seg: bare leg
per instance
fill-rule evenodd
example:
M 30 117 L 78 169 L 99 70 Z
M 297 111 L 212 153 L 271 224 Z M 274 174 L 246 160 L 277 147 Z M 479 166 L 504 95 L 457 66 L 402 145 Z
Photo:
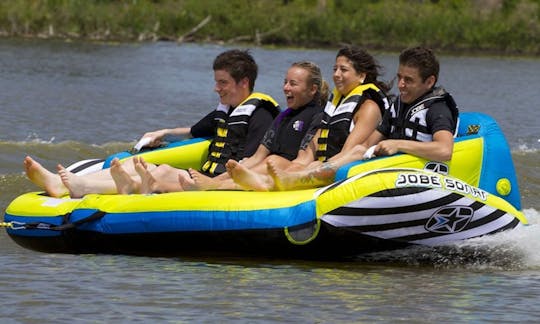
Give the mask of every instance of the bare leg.
M 272 161 L 272 164 L 277 168 L 287 170 L 303 169 L 307 166 L 305 164 L 301 164 L 297 162 L 293 161 L 291 161 L 283 157 L 276 155 L 270 155 L 265 159 L 264 163 L 259 164 L 257 167 L 257 172 L 261 173 L 268 174 L 267 169 L 267 162 Z
M 190 168 L 186 171 L 189 173 L 185 174 L 178 174 L 178 181 L 180 185 L 180 187 L 182 187 L 184 191 L 192 191 L 205 190 L 199 187 L 196 183 L 191 177 L 192 172 L 195 173 L 199 173 L 199 172 L 191 168 Z M 203 176 L 202 173 L 201 176 Z
M 112 182 L 113 180 L 112 176 L 110 172 L 111 171 L 110 167 L 105 169 L 95 172 L 79 176 L 82 180 L 89 181 L 95 182 L 100 181 L 105 181 Z M 128 174 L 132 177 L 137 177 L 137 173 L 134 167 L 134 161 L 140 158 L 138 156 L 134 156 L 133 158 L 129 158 L 122 161 L 122 169 Z M 156 166 L 147 162 L 148 170 L 152 171 Z M 112 160 L 111 163 L 112 166 Z
M 108 180 L 97 180 L 80 177 L 73 173 L 65 169 L 62 165 L 58 165 L 58 172 L 62 181 L 65 186 L 69 191 L 69 193 L 72 198 L 80 198 L 87 194 L 93 194 L 91 193 L 102 194 L 116 194 L 117 192 L 116 186 L 112 178 Z
M 307 169 L 298 171 L 288 172 L 287 171 L 278 169 L 270 160 L 267 164 L 269 175 L 274 179 L 276 190 L 292 190 L 312 188 L 323 186 L 331 183 L 334 179 L 337 169 L 337 167 L 331 162 L 327 162 L 312 170 Z
M 332 183 L 339 167 L 351 162 L 362 159 L 364 153 L 367 149 L 362 145 L 356 145 L 351 149 L 330 159 L 328 162 L 322 163 L 318 161 L 313 161 L 304 169 L 294 169 L 291 167 L 287 170 L 281 170 L 272 159 L 267 162 L 267 171 L 273 179 L 277 190 L 290 190 L 312 188 L 323 186 Z
M 183 189 L 177 177 L 174 182 L 169 179 L 174 176 L 179 177 L 187 171 L 174 168 L 167 165 L 162 165 L 158 167 L 152 172 L 148 169 L 148 165 L 141 157 L 139 162 L 135 161 L 135 169 L 141 178 L 141 182 L 140 193 L 144 194 L 174 192 L 183 191 Z
M 257 173 L 245 167 L 241 164 L 233 160 L 229 160 L 226 164 L 227 171 L 231 178 L 238 184 L 243 188 L 258 191 L 268 191 L 272 189 L 273 185 L 270 178 L 266 175 Z
M 141 179 L 140 192 L 142 194 L 159 193 L 159 191 L 156 187 L 156 181 L 149 170 L 147 169 L 147 165 L 144 160 L 140 161 L 139 159 L 139 163 L 135 163 L 135 169 Z
M 86 182 L 82 180 L 77 176 L 71 172 L 65 169 L 62 165 L 58 165 L 57 169 L 60 176 L 61 180 L 66 187 L 69 191 L 70 197 L 75 198 L 80 198 L 85 195 L 87 189 L 84 184 Z
M 110 173 L 115 183 L 117 190 L 119 194 L 128 194 L 135 193 L 139 191 L 140 184 L 132 178 L 132 176 L 126 172 L 119 160 L 115 158 L 111 162 Z
M 248 170 L 244 165 L 230 161 L 229 165 L 226 164 L 226 167 L 230 168 L 229 174 L 238 185 L 242 188 L 258 191 L 270 191 L 275 189 L 274 179 L 268 175 L 267 166 L 265 162 L 272 161 L 272 165 L 277 168 L 287 170 L 295 164 L 291 161 L 278 155 L 270 155 L 263 161 Z
M 68 189 L 64 185 L 58 175 L 53 173 L 46 169 L 39 163 L 34 160 L 29 156 L 26 156 L 24 160 L 24 166 L 27 177 L 35 184 L 39 187 L 47 192 L 47 194 L 53 197 L 59 197 L 63 196 L 68 193 Z
M 182 187 L 186 190 L 207 190 L 218 189 L 220 186 L 220 181 L 215 178 L 212 178 L 203 174 L 200 172 L 191 168 L 188 170 L 190 177 L 181 177 L 180 180 Z

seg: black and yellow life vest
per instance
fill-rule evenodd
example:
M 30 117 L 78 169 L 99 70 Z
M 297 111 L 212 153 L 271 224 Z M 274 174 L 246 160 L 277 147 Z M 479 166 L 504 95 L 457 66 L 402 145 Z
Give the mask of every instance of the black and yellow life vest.
M 389 101 L 385 94 L 372 82 L 367 84 L 362 84 L 353 89 L 348 95 L 344 97 L 334 88 L 331 98 L 325 108 L 318 145 L 316 155 L 319 160 L 324 162 L 341 151 L 347 138 L 354 126 L 353 116 L 366 99 L 374 100 L 378 104 L 382 116 L 389 107 Z
M 429 109 L 434 103 L 444 101 L 450 109 L 457 124 L 458 117 L 458 108 L 452 96 L 441 87 L 437 87 L 432 89 L 429 93 L 421 97 L 418 102 L 414 103 L 403 112 L 404 105 L 398 98 L 394 104 L 390 107 L 389 112 L 391 114 L 390 123 L 391 127 L 390 132 L 392 139 L 405 139 L 419 141 L 423 142 L 432 141 L 432 136 L 427 127 L 426 115 Z M 400 114 L 404 114 L 404 118 L 400 117 Z
M 247 141 L 247 136 L 250 119 L 256 109 L 267 109 L 274 118 L 279 114 L 280 110 L 278 103 L 271 97 L 265 94 L 259 93 L 253 93 L 236 107 L 228 112 L 228 114 L 218 114 L 219 118 L 216 134 L 209 147 L 209 151 L 206 162 L 202 166 L 201 171 L 211 176 L 220 174 L 226 172 L 225 163 L 230 159 L 239 160 L 245 157 L 244 153 Z

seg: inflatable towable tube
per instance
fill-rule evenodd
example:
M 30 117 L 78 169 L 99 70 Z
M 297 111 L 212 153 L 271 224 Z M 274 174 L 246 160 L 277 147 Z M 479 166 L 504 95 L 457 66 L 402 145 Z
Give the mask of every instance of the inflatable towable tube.
M 434 162 L 403 154 L 352 163 L 340 169 L 333 184 L 323 188 L 282 192 L 223 191 L 218 190 L 145 195 L 88 195 L 80 199 L 49 197 L 40 192 L 26 193 L 15 199 L 7 208 L 4 223 L 11 238 L 20 245 L 37 251 L 79 253 L 93 252 L 156 255 L 177 255 L 195 253 L 222 253 L 289 256 L 312 258 L 334 258 L 413 245 L 441 245 L 510 229 L 528 222 L 521 212 L 519 190 L 509 148 L 498 126 L 489 116 L 476 113 L 463 113 L 460 117 L 460 128 L 452 161 L 445 163 Z M 141 153 L 146 160 L 155 163 L 166 163 L 179 167 L 199 167 L 205 156 L 209 141 L 202 139 L 194 139 L 173 144 L 167 147 Z M 114 156 L 126 158 L 132 155 L 124 152 Z M 89 163 L 107 165 L 107 161 Z

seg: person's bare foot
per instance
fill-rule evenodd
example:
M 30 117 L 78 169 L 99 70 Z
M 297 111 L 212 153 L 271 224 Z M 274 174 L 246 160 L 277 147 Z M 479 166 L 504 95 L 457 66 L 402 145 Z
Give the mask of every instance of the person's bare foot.
M 209 190 L 218 189 L 221 183 L 215 179 L 205 175 L 195 169 L 189 168 L 188 171 L 190 177 L 184 176 L 179 177 L 182 187 L 186 190 L 194 191 L 199 190 Z
M 336 171 L 336 167 L 330 162 L 325 163 L 312 170 L 308 170 L 288 171 L 279 169 L 272 161 L 267 161 L 267 172 L 274 181 L 276 190 L 295 190 L 320 187 L 329 184 L 333 181 Z
M 80 177 L 69 171 L 59 164 L 57 167 L 58 173 L 63 184 L 67 189 L 71 198 L 81 198 L 87 193 L 85 183 Z
M 288 172 L 284 170 L 280 169 L 271 161 L 267 161 L 267 169 L 269 176 L 273 179 L 274 183 L 274 189 L 280 191 L 291 190 L 296 189 L 297 180 L 294 172 Z
M 141 179 L 140 190 L 139 190 L 141 194 L 159 193 L 160 191 L 156 180 L 148 169 L 148 165 L 147 164 L 142 157 L 140 158 L 135 157 L 133 161 L 135 169 Z
M 282 183 L 282 171 L 275 166 L 272 162 L 273 161 L 267 161 L 267 171 L 269 175 L 274 181 L 274 186 L 275 190 L 280 191 L 287 190 Z
M 28 178 L 35 184 L 42 189 L 46 191 L 47 194 L 53 197 L 59 197 L 63 196 L 69 192 L 62 182 L 60 177 L 46 169 L 39 163 L 31 158 L 30 156 L 26 156 L 23 162 L 24 164 L 25 172 Z
M 118 158 L 116 158 L 111 161 L 110 172 L 111 176 L 115 183 L 117 190 L 119 194 L 130 194 L 135 193 L 139 190 L 139 185 L 126 171 L 123 167 Z
M 193 176 L 191 175 L 196 173 L 202 175 L 200 176 L 204 176 L 197 171 L 191 168 L 189 168 L 186 173 L 179 173 L 178 176 L 179 185 L 181 189 L 181 191 L 191 191 L 206 190 L 199 187 L 192 177 Z
M 269 182 L 269 177 L 257 173 L 245 167 L 237 161 L 233 160 L 229 160 L 225 165 L 228 173 L 233 180 L 244 189 L 259 191 L 267 191 L 271 190 L 273 186 Z

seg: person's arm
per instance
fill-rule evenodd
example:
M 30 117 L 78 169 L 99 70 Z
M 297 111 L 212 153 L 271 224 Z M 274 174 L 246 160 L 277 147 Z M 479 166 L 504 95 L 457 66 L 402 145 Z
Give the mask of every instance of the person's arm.
M 362 145 L 366 150 L 372 146 L 377 144 L 386 138 L 377 128 L 362 144 Z
M 364 101 L 353 117 L 354 124 L 354 128 L 348 136 L 341 151 L 328 160 L 339 160 L 344 155 L 350 155 L 351 150 L 352 151 L 358 152 L 358 150 L 353 150 L 354 147 L 365 142 L 377 128 L 382 119 L 379 107 L 375 101 L 369 99 Z M 346 160 L 355 159 L 353 155 Z M 362 159 L 362 156 L 358 156 L 358 159 Z
M 375 145 L 381 141 L 385 138 L 383 134 L 378 130 L 374 130 L 366 140 L 361 144 L 356 145 L 350 149 L 346 150 L 342 150 L 343 154 L 336 155 L 328 160 L 334 167 L 338 168 L 346 164 L 363 159 L 366 152 L 370 147 Z
M 161 145 L 165 136 L 180 137 L 207 137 L 212 136 L 215 131 L 216 123 L 214 119 L 215 111 L 212 111 L 205 116 L 195 124 L 191 127 L 182 127 L 166 129 L 163 129 L 145 133 L 141 138 L 150 138 L 150 142 L 147 146 L 153 147 Z
M 452 132 L 445 130 L 441 130 L 433 134 L 433 140 L 429 142 L 421 142 L 410 140 L 384 140 L 378 143 L 374 153 L 377 155 L 392 155 L 400 152 L 410 154 L 433 161 L 446 161 L 450 160 L 452 156 L 454 140 Z
M 249 157 L 242 160 L 241 161 L 242 165 L 249 169 L 263 162 L 266 157 L 270 155 L 270 151 L 268 148 L 261 144 L 255 153 Z
M 241 160 L 242 165 L 248 168 L 252 168 L 264 161 L 264 159 L 270 155 L 272 151 L 272 147 L 274 147 L 279 127 L 279 123 L 276 117 L 273 121 L 270 127 L 266 131 L 257 149 L 254 154 L 248 157 Z
M 187 137 L 191 135 L 191 128 L 183 127 L 178 127 L 180 128 L 164 129 L 158 130 L 150 132 L 145 133 L 141 138 L 149 138 L 150 142 L 147 146 L 153 147 L 161 145 L 165 136 L 183 137 Z
M 313 161 L 317 160 L 316 154 L 318 145 L 318 140 L 320 136 L 321 131 L 319 128 L 311 139 L 308 144 L 302 145 L 300 150 L 299 150 L 296 158 L 291 161 L 291 166 L 287 169 L 295 169 L 307 166 Z

